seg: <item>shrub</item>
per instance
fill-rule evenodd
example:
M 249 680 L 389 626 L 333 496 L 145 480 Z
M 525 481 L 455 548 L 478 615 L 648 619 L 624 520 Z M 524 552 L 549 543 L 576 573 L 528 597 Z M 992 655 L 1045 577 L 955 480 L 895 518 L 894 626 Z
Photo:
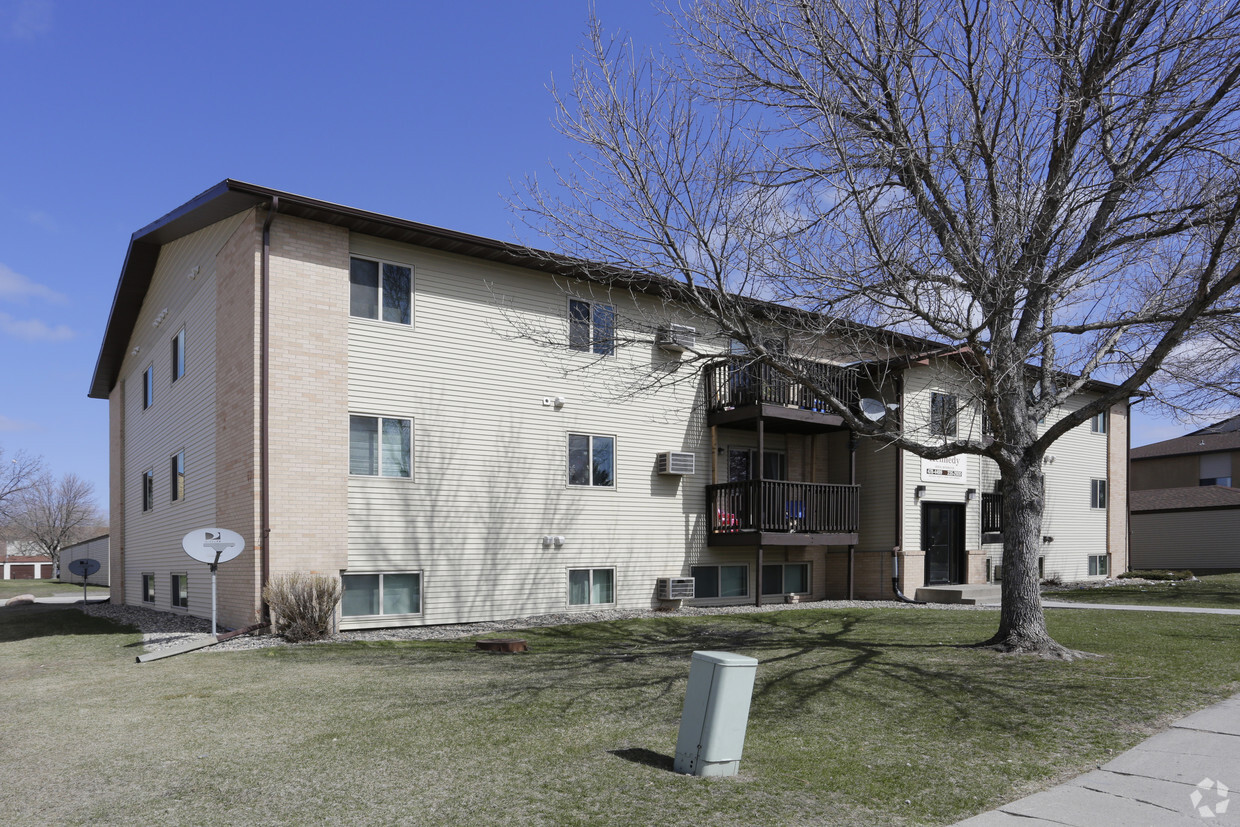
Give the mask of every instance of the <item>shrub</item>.
M 1141 579 L 1161 581 L 1182 580 L 1189 580 L 1194 579 L 1194 573 L 1188 570 L 1180 570 L 1176 571 L 1164 570 L 1133 570 L 1116 575 L 1120 579 Z
M 335 609 L 341 598 L 341 585 L 338 579 L 322 575 L 295 572 L 273 577 L 263 591 L 263 597 L 270 607 L 274 631 L 292 642 L 298 642 L 321 639 L 330 633 Z

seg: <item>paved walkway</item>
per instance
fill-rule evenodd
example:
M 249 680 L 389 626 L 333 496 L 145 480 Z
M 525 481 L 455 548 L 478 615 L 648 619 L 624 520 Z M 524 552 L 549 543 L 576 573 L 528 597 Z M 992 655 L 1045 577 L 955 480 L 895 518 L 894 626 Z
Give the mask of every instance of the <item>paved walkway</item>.
M 1095 770 L 1056 787 L 1010 803 L 991 811 L 958 823 L 970 827 L 1033 827 L 1037 825 L 1079 825 L 1083 827 L 1134 827 L 1150 825 L 1240 825 L 1240 694 L 1178 721 L 1166 730 Z M 1240 609 L 1180 608 L 1042 601 L 1045 608 L 1175 612 L 1238 615 Z
M 49 596 L 35 597 L 34 602 L 38 604 L 70 604 L 82 602 L 82 594 L 80 590 L 74 594 L 66 593 Z M 98 603 L 107 602 L 109 598 L 108 593 L 98 594 L 90 593 L 87 602 L 92 603 Z M 8 599 L 0 600 L 0 606 L 6 605 Z

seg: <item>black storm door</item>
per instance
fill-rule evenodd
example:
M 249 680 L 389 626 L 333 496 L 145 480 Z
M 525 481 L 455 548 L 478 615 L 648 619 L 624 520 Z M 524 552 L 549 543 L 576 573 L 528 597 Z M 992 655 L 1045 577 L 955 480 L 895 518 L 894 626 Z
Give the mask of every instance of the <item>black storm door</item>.
M 964 550 L 964 508 L 963 504 L 939 503 L 924 503 L 922 515 L 922 541 L 925 552 L 925 581 L 927 586 L 962 583 Z

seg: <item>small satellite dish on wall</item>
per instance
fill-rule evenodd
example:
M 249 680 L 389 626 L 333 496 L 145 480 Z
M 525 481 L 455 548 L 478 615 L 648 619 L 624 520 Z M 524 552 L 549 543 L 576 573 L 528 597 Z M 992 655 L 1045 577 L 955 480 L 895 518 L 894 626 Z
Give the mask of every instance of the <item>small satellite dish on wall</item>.
M 865 418 L 876 422 L 882 419 L 887 413 L 887 408 L 881 400 L 870 398 L 862 398 L 859 403 L 862 414 Z
M 68 565 L 69 571 L 74 575 L 85 578 L 90 576 L 97 572 L 101 567 L 99 561 L 88 558 L 83 558 L 70 561 Z

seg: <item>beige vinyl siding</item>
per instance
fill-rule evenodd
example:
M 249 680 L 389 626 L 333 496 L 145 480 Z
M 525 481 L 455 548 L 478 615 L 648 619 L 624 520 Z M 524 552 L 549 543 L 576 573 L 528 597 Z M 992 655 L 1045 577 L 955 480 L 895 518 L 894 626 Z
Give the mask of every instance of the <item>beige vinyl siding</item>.
M 354 318 L 349 319 L 349 412 L 413 419 L 412 480 L 350 476 L 348 573 L 419 570 L 423 576 L 423 615 L 414 622 L 443 623 L 568 610 L 568 569 L 614 567 L 616 606 L 652 606 L 657 577 L 687 575 L 689 560 L 733 559 L 735 552 L 719 556 L 705 553 L 704 491 L 711 469 L 710 443 L 697 402 L 698 372 L 686 364 L 683 383 L 672 383 L 652 393 L 628 393 L 625 383 L 642 375 L 652 359 L 663 358 L 650 344 L 621 347 L 617 356 L 601 358 L 530 339 L 567 341 L 567 296 L 554 280 L 514 268 L 353 236 L 354 254 L 410 264 L 414 269 L 413 325 L 405 326 Z M 567 438 L 570 433 L 615 437 L 615 487 L 581 488 L 567 485 Z M 667 450 L 695 452 L 697 473 L 690 477 L 664 477 L 655 472 L 655 454 Z M 643 298 L 640 309 L 622 292 L 613 299 L 620 321 L 655 312 L 655 303 Z M 563 546 L 544 545 L 543 536 L 563 536 Z M 543 401 L 559 395 L 568 400 L 560 409 Z
M 62 549 L 60 556 L 61 579 L 65 581 L 80 584 L 82 579 L 70 571 L 69 565 L 72 561 L 80 559 L 94 559 L 100 564 L 100 569 L 86 579 L 89 584 L 101 586 L 109 585 L 109 539 L 108 534 Z
M 118 515 L 124 522 L 124 567 L 122 588 L 125 603 L 142 604 L 141 573 L 156 573 L 156 609 L 170 609 L 169 574 L 182 571 L 189 575 L 190 614 L 210 615 L 210 584 L 207 566 L 186 556 L 180 540 L 190 529 L 215 525 L 215 256 L 242 218 L 238 215 L 163 246 L 119 376 L 125 384 L 124 491 L 122 514 Z M 177 502 L 170 501 L 170 458 L 184 450 L 186 472 L 185 497 Z M 171 340 L 183 327 L 186 332 L 186 374 L 171 383 Z M 142 473 L 150 468 L 155 476 L 153 510 L 143 512 Z M 154 404 L 143 409 L 143 374 L 149 364 L 154 370 Z
M 1133 569 L 1188 569 L 1199 573 L 1214 570 L 1240 570 L 1240 509 L 1192 509 L 1176 512 L 1132 513 L 1131 565 Z

